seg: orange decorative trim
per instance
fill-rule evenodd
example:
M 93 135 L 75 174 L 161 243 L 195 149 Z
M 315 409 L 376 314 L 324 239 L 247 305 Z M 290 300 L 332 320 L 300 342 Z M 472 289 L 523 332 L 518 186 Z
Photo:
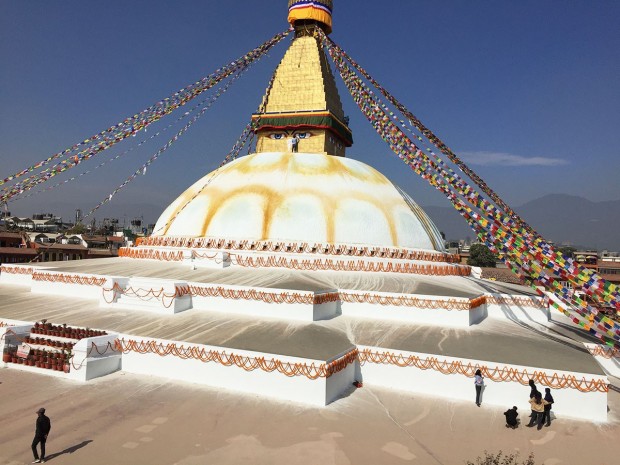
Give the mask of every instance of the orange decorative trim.
M 119 293 L 121 294 L 137 298 L 141 300 L 150 300 L 154 298 L 161 301 L 165 308 L 169 308 L 172 304 L 175 298 L 179 296 L 178 289 L 177 287 L 174 293 L 166 293 L 162 287 L 159 290 L 153 289 L 134 288 L 130 286 L 125 288 L 121 287 L 118 283 L 114 283 L 111 288 L 104 288 L 102 289 L 104 300 L 109 304 L 113 303 Z M 111 292 L 113 297 L 109 300 L 107 296 Z M 166 304 L 166 299 L 170 302 Z
M 314 295 L 313 304 L 317 304 L 318 305 L 331 302 L 335 302 L 339 300 L 340 300 L 340 296 L 339 292 L 328 292 L 330 293 L 316 294 Z
M 601 346 L 600 345 L 593 348 L 587 346 L 587 348 L 591 355 L 595 356 L 599 356 L 603 357 L 607 359 L 616 358 L 620 358 L 620 351 L 617 347 Z
M 533 307 L 538 308 L 542 308 L 546 309 L 548 306 L 547 302 L 543 299 L 538 298 L 534 297 L 529 297 L 509 296 L 511 297 L 492 295 L 487 295 L 486 300 L 487 304 L 504 305 L 512 305 Z
M 112 287 L 103 289 L 104 298 L 107 303 L 112 303 L 115 299 L 117 294 L 122 294 L 138 298 L 142 300 L 149 300 L 153 298 L 161 301 L 165 308 L 169 308 L 172 304 L 174 299 L 188 295 L 195 297 L 210 297 L 237 300 L 248 300 L 279 304 L 321 304 L 339 300 L 338 292 L 325 293 L 321 294 L 305 293 L 271 292 L 252 289 L 247 290 L 239 289 L 227 289 L 221 286 L 215 286 L 211 287 L 190 285 L 176 286 L 174 293 L 166 293 L 163 288 L 157 289 L 148 289 L 128 287 L 123 289 L 117 282 Z M 110 300 L 107 296 L 110 292 L 114 293 Z
M 210 350 L 196 346 L 185 347 L 184 345 L 178 346 L 174 343 L 159 343 L 155 341 L 145 341 L 127 340 L 123 338 L 115 341 L 117 349 L 123 353 L 136 352 L 142 354 L 152 353 L 163 357 L 170 355 L 186 360 L 192 359 L 207 363 L 213 362 L 226 366 L 236 366 L 247 371 L 252 371 L 258 369 L 267 372 L 277 371 L 289 377 L 303 376 L 311 380 L 322 378 L 327 378 L 343 370 L 357 359 L 358 353 L 357 349 L 352 350 L 340 358 L 329 363 L 324 363 L 319 365 L 302 363 L 284 362 L 273 358 L 269 359 L 262 357 L 254 357 Z
M 447 299 L 443 300 L 435 299 L 429 299 L 405 295 L 399 296 L 387 296 L 372 294 L 356 294 L 340 291 L 340 298 L 343 302 L 352 303 L 367 303 L 375 305 L 413 307 L 423 309 L 441 309 L 465 311 L 471 310 L 485 304 L 485 296 L 477 297 L 473 299 Z
M 312 260 L 307 259 L 302 260 L 271 256 L 267 257 L 245 257 L 238 255 L 230 254 L 237 265 L 245 267 L 262 268 L 278 267 L 298 270 L 317 271 L 315 270 L 381 272 L 389 272 L 443 276 L 469 276 L 471 267 L 463 265 L 453 265 L 449 266 L 437 265 L 426 265 L 414 263 L 376 262 L 365 262 L 324 259 Z M 124 257 L 142 259 L 153 259 L 167 261 L 183 261 L 183 251 L 164 251 L 149 249 L 119 248 L 119 257 Z M 206 256 L 211 259 L 216 256 Z
M 99 278 L 91 276 L 68 275 L 62 274 L 56 274 L 45 272 L 34 272 L 31 278 L 35 281 L 60 282 L 67 284 L 74 284 L 94 286 L 100 287 L 106 282 L 106 278 Z
M 481 370 L 483 376 L 495 382 L 517 382 L 525 386 L 532 379 L 545 386 L 555 389 L 572 388 L 584 392 L 608 392 L 608 385 L 603 379 L 587 381 L 584 377 L 580 381 L 573 375 L 558 374 L 548 375 L 544 372 L 536 371 L 529 373 L 525 370 L 519 370 L 515 368 L 505 367 L 501 369 L 497 367 L 493 368 L 481 365 L 456 361 L 441 360 L 436 357 L 428 357 L 424 358 L 414 355 L 405 355 L 392 352 L 380 352 L 364 349 L 359 352 L 359 364 L 369 363 L 393 365 L 401 367 L 414 367 L 424 370 L 431 369 L 446 374 L 459 374 L 470 377 L 474 376 L 477 369 Z
M 119 257 L 123 257 L 139 259 L 153 259 L 163 261 L 182 261 L 183 257 L 183 251 L 163 251 L 148 249 L 143 250 L 134 248 L 121 247 L 119 250 Z
M 354 246 L 339 244 L 276 241 L 233 240 L 221 238 L 211 238 L 201 237 L 197 238 L 162 236 L 150 236 L 136 239 L 136 246 L 196 248 L 247 251 L 280 252 L 362 257 L 371 257 L 455 263 L 460 263 L 460 255 L 429 251 L 413 250 L 404 248 L 369 246 Z
M 104 355 L 109 352 L 113 352 L 115 353 L 120 352 L 117 345 L 116 340 L 113 342 L 107 342 L 104 349 L 101 351 L 98 345 L 91 341 L 91 344 L 85 356 L 79 364 L 75 364 L 75 354 L 72 355 L 70 359 L 70 364 L 73 369 L 78 370 L 82 368 L 89 358 L 94 351 L 99 355 Z
M 314 271 L 318 270 L 325 271 L 342 271 L 387 272 L 441 276 L 470 276 L 470 266 L 457 266 L 423 265 L 412 263 L 377 262 L 335 261 L 330 259 L 320 260 L 304 260 L 290 259 L 283 257 L 247 257 L 235 256 L 236 264 L 244 267 L 263 268 L 278 267 L 299 270 Z
M 5 265 L 1 265 L 3 266 L 0 266 L 0 272 L 2 273 L 13 274 L 22 274 L 26 275 L 34 273 L 33 272 L 33 268 L 31 267 L 13 267 Z

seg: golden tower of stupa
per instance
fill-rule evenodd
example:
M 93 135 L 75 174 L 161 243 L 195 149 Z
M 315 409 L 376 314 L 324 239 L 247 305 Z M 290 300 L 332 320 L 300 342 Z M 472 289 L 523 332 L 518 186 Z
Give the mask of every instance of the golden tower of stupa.
M 345 148 L 352 145 L 352 136 L 346 120 L 333 75 L 325 54 L 315 34 L 317 28 L 322 28 L 327 34 L 331 32 L 331 22 L 332 0 L 315 1 L 289 0 L 289 22 L 295 30 L 295 38 L 276 70 L 273 87 L 265 98 L 265 113 L 253 115 L 258 136 L 257 141 L 256 152 L 285 152 L 290 139 L 297 135 L 299 152 L 314 153 L 325 153 L 331 155 L 344 156 Z

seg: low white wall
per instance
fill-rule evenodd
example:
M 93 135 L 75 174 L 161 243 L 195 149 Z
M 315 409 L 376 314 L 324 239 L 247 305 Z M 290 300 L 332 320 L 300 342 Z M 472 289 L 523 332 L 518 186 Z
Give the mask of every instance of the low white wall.
M 474 403 L 476 394 L 473 377 L 457 374 L 445 374 L 433 369 L 424 370 L 416 367 L 401 367 L 396 365 L 365 362 L 361 368 L 364 382 L 401 390 L 443 397 L 447 399 L 457 399 Z M 607 421 L 607 392 L 582 392 L 575 388 L 551 389 L 554 399 L 553 412 L 557 415 L 586 419 L 599 422 Z M 482 404 L 493 404 L 508 408 L 516 405 L 521 413 L 522 420 L 528 416 L 530 411 L 528 386 L 515 381 L 495 382 L 486 378 L 482 398 Z M 503 364 L 492 362 L 431 355 L 427 354 L 399 351 L 388 351 L 405 357 L 418 356 L 425 359 L 434 357 L 449 363 L 455 362 L 501 369 L 506 367 L 527 373 L 544 372 L 550 377 L 556 373 L 560 376 L 565 375 L 573 375 L 580 379 L 609 381 L 603 376 L 547 370 L 538 368 Z M 381 353 L 387 349 L 359 346 L 360 351 L 367 349 Z M 538 389 L 544 393 L 544 385 L 537 383 Z
M 178 286 L 184 286 L 188 283 L 169 280 L 138 278 L 124 278 L 115 277 L 107 279 L 100 293 L 99 307 L 133 309 L 156 312 L 162 314 L 175 314 L 192 308 L 192 297 L 188 295 L 180 296 L 174 296 Z
M 277 299 L 279 294 L 296 294 L 310 301 L 306 302 L 271 302 L 258 299 L 230 298 L 215 296 L 202 296 L 196 295 L 192 296 L 192 309 L 212 311 L 282 319 L 308 322 L 333 318 L 337 315 L 338 307 L 337 302 L 327 302 L 320 304 L 313 304 L 315 293 L 308 291 L 299 291 L 286 289 L 268 288 L 260 288 L 248 286 L 225 285 L 206 285 L 202 283 L 189 282 L 189 285 L 199 288 L 220 288 L 234 292 L 250 292 L 272 294 Z M 327 292 L 336 292 L 334 289 Z
M 353 383 L 357 380 L 357 375 L 359 372 L 359 361 L 355 360 L 354 362 L 347 365 L 345 369 L 330 376 L 326 381 L 325 406 L 335 401 L 341 397 L 352 388 Z M 344 353 L 335 358 L 339 358 L 345 355 Z
M 515 303 L 497 304 L 487 302 L 487 310 L 489 318 L 516 321 L 528 321 L 546 324 L 550 318 L 550 312 L 549 308 L 542 308 L 534 306 L 520 305 Z M 513 298 L 518 299 L 523 296 L 504 294 L 487 294 L 487 296 L 492 296 L 509 299 Z
M 121 367 L 121 359 L 122 353 L 115 349 L 114 342 L 117 338 L 116 334 L 109 334 L 107 335 L 80 339 L 74 346 L 72 350 L 73 356 L 71 367 L 67 377 L 78 380 L 85 381 L 99 377 L 118 371 Z
M 20 269 L 25 271 L 32 270 L 32 267 L 28 265 L 8 264 L 4 264 L 0 269 L 0 284 L 9 284 L 27 286 L 31 286 L 32 276 L 31 272 L 21 273 L 10 272 L 16 269 Z M 5 268 L 5 271 L 1 271 L 2 268 Z
M 421 308 L 403 305 L 383 305 L 372 302 L 347 302 L 343 300 L 341 304 L 342 314 L 353 317 L 369 318 L 377 320 L 393 320 L 413 323 L 454 327 L 467 327 L 483 319 L 486 313 L 484 304 L 470 310 L 463 310 L 443 308 Z M 448 301 L 449 299 L 435 296 L 381 292 L 372 292 L 373 296 L 397 299 L 401 297 L 407 297 L 425 299 L 431 301 Z M 357 295 L 363 295 L 369 293 L 352 290 L 340 289 L 341 293 Z M 452 300 L 468 304 L 470 299 L 464 298 L 453 298 Z
M 0 353 L 3 352 L 5 347 L 9 345 L 18 346 L 21 342 L 25 336 L 28 336 L 33 325 L 29 323 L 20 322 L 12 326 L 0 327 Z M 5 323 L 10 324 L 10 321 L 16 321 L 14 320 L 3 320 Z
M 81 298 L 99 299 L 102 293 L 102 286 L 95 284 L 83 284 L 68 282 L 31 279 L 31 292 L 36 294 L 59 295 Z M 105 277 L 96 275 L 75 273 L 70 275 L 73 278 L 83 278 L 84 280 L 93 279 L 100 279 Z M 64 273 L 49 271 L 45 271 L 45 273 L 54 276 L 60 276 Z
M 249 372 L 235 365 L 228 366 L 215 362 L 203 362 L 197 359 L 182 359 L 172 355 L 162 356 L 152 353 L 141 354 L 130 350 L 122 355 L 122 370 L 133 373 L 159 376 L 272 397 L 282 400 L 287 400 L 320 406 L 324 406 L 328 398 L 335 398 L 341 386 L 347 384 L 346 378 L 351 374 L 346 369 L 339 373 L 345 378 L 341 378 L 336 374 L 329 378 L 332 388 L 327 396 L 327 378 L 310 379 L 303 375 L 288 376 L 277 371 L 267 372 L 258 368 Z M 176 343 L 186 348 L 195 347 L 221 352 L 225 350 L 229 354 L 254 358 L 275 359 L 283 362 L 313 364 L 318 366 L 326 362 L 317 360 L 299 358 L 233 349 L 228 349 L 197 344 Z M 170 341 L 150 338 L 144 340 L 164 344 L 175 343 Z M 126 340 L 143 340 L 129 335 L 118 335 Z
M 326 302 L 319 304 L 313 304 L 313 320 L 315 321 L 332 319 L 339 315 L 340 301 L 336 301 Z
M 619 352 L 615 351 L 613 353 L 611 348 L 600 344 L 584 343 L 584 345 L 590 352 L 594 351 L 594 357 L 595 359 L 607 374 L 615 377 L 620 378 L 620 357 Z

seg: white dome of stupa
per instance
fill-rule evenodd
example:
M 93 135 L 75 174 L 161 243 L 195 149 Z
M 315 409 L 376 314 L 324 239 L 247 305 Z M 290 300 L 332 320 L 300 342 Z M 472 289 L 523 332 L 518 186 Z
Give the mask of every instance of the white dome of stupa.
M 177 198 L 163 213 L 156 224 L 153 236 L 195 237 L 212 237 L 239 240 L 310 242 L 408 248 L 444 251 L 443 242 L 439 232 L 427 215 L 414 201 L 374 168 L 353 159 L 314 153 L 264 152 L 242 157 L 203 177 Z

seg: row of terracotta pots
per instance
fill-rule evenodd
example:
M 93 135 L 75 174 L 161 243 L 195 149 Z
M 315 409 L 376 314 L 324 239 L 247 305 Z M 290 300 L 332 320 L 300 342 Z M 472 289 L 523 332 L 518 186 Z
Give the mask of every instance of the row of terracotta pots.
M 25 343 L 50 346 L 50 347 L 54 347 L 62 349 L 70 349 L 76 344 L 69 342 L 64 342 L 48 339 L 43 338 L 26 336 L 24 339 Z
M 103 331 L 88 329 L 63 328 L 57 329 L 51 329 L 39 327 L 34 327 L 30 330 L 32 334 L 37 334 L 68 338 L 77 340 L 88 337 L 93 337 L 100 336 L 108 334 Z
M 18 357 L 16 353 L 3 353 L 3 362 L 8 363 L 12 363 L 40 367 L 38 368 L 52 369 L 56 371 L 60 371 L 69 372 L 70 370 L 69 358 L 66 357 L 65 354 L 58 354 L 58 356 L 30 355 L 26 358 Z

